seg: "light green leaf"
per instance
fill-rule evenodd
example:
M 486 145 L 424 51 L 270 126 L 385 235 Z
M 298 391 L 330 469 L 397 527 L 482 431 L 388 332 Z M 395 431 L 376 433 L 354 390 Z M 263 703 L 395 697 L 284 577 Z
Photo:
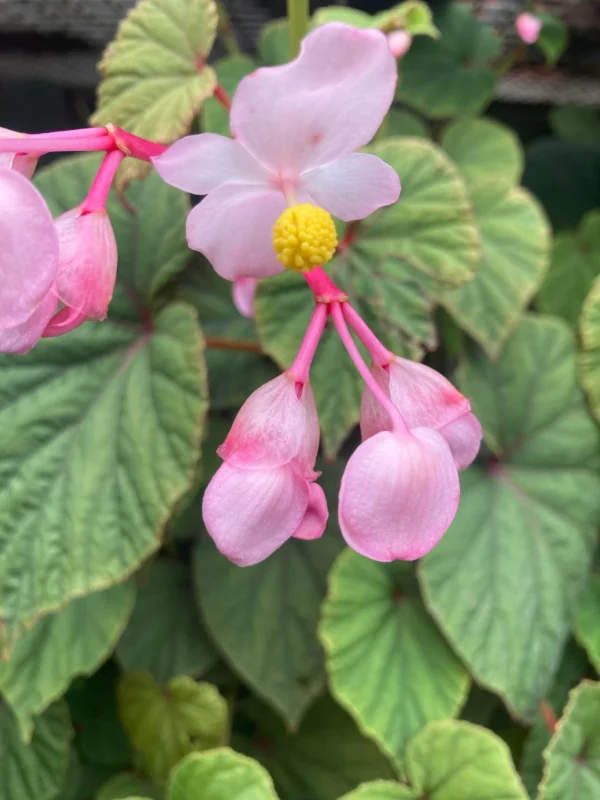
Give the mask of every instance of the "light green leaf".
M 387 122 L 387 127 L 385 131 L 387 136 L 414 137 L 429 139 L 429 134 L 426 125 L 418 116 L 408 111 L 392 107 L 388 113 Z
M 320 605 L 326 589 L 326 575 L 340 547 L 337 537 L 327 536 L 313 542 L 291 540 L 266 560 L 254 566 L 241 568 L 231 563 L 217 551 L 208 536 L 202 537 L 195 552 L 194 571 L 197 598 L 212 639 L 229 664 L 255 692 L 266 699 L 286 720 L 292 728 L 297 726 L 307 706 L 323 688 L 325 681 L 323 655 L 316 634 Z
M 332 692 L 355 719 L 359 727 L 395 759 L 400 759 L 408 741 L 429 721 L 451 717 L 457 714 L 465 700 L 469 682 L 468 675 L 437 629 L 422 604 L 413 567 L 404 563 L 384 564 L 371 561 L 347 549 L 337 560 L 330 574 L 328 596 L 323 608 L 320 636 L 326 651 L 326 664 Z
M 462 175 L 469 185 L 476 184 L 483 179 L 493 179 L 504 182 L 508 185 L 513 186 L 519 183 L 524 164 L 524 155 L 518 137 L 510 128 L 490 119 L 473 120 L 465 119 L 456 121 L 445 128 L 441 141 L 441 146 L 457 165 Z
M 0 783 L 2 800 L 51 800 L 57 796 L 65 782 L 69 760 L 69 751 L 72 734 L 67 706 L 62 700 L 51 706 L 37 719 L 30 744 L 24 744 L 21 739 L 17 723 L 8 707 L 0 701 Z
M 567 26 L 559 19 L 553 15 L 545 12 L 539 12 L 537 15 L 542 22 L 542 27 L 536 43 L 545 55 L 547 62 L 550 66 L 554 66 L 566 49 L 568 44 L 569 35 Z
M 563 106 L 551 108 L 549 114 L 550 124 L 555 134 L 566 141 L 579 142 L 596 145 L 600 142 L 600 115 L 598 109 L 591 107 Z
M 581 383 L 587 395 L 591 409 L 596 418 L 600 422 L 600 275 L 595 281 L 590 292 L 583 305 L 580 324 L 581 350 L 579 361 L 579 375 Z
M 600 574 L 595 574 L 591 576 L 583 596 L 576 622 L 575 633 L 578 641 L 585 649 L 591 662 L 598 673 L 600 673 Z
M 207 753 L 190 755 L 179 764 L 170 776 L 168 792 L 168 800 L 278 800 L 272 781 L 268 773 L 254 760 L 226 748 L 221 748 Z
M 433 23 L 432 11 L 428 5 L 420 0 L 408 0 L 375 15 L 374 25 L 385 32 L 389 32 L 399 29 L 407 30 L 412 36 L 423 35 L 439 39 L 440 33 Z
M 375 26 L 375 17 L 361 10 L 349 7 L 341 6 L 327 6 L 316 10 L 312 18 L 312 23 L 314 27 L 333 22 L 341 22 L 359 28 L 370 28 Z
M 600 211 L 591 211 L 583 219 L 577 232 L 565 232 L 557 235 L 553 245 L 550 270 L 536 300 L 536 305 L 541 311 L 562 317 L 573 325 L 577 326 L 584 301 L 590 290 L 595 279 L 600 273 Z
M 477 341 L 492 359 L 498 356 L 505 341 L 518 323 L 524 311 L 544 279 L 548 265 L 548 255 L 550 247 L 550 228 L 542 210 L 530 193 L 518 187 L 511 188 L 494 178 L 482 180 L 471 186 L 471 198 L 482 241 L 481 261 L 475 278 L 464 286 L 440 293 L 440 301 L 457 323 Z
M 256 69 L 257 65 L 250 57 L 243 55 L 233 55 L 213 63 L 219 85 L 223 88 L 228 97 L 232 98 L 241 79 Z M 220 101 L 213 97 L 206 100 L 202 108 L 201 115 L 202 126 L 203 130 L 227 136 L 231 135 L 229 125 L 229 114 Z
M 416 39 L 402 61 L 397 97 L 433 119 L 480 113 L 491 100 L 496 82 L 496 75 L 489 67 L 490 62 L 500 54 L 500 40 L 490 29 L 481 24 L 467 7 L 459 3 L 451 3 L 436 18 L 436 23 L 441 35 L 440 40 L 424 37 Z
M 125 670 L 142 670 L 147 672 L 159 682 L 164 682 L 177 675 L 185 674 L 198 677 L 216 663 L 216 653 L 207 638 L 194 606 L 191 582 L 187 569 L 177 562 L 161 559 L 154 564 L 146 581 L 140 585 L 133 615 L 117 648 L 117 658 Z
M 91 674 L 110 655 L 132 611 L 135 595 L 133 581 L 73 601 L 57 613 L 44 617 L 22 635 L 7 662 L 0 662 L 0 692 L 14 712 L 25 740 L 29 740 L 33 727 L 33 716 L 45 710 L 52 701 L 61 696 L 76 675 Z
M 152 784 L 132 773 L 123 772 L 115 775 L 100 788 L 95 797 L 95 800 L 134 800 L 134 797 L 143 797 L 147 800 L 161 800 L 162 794 Z
M 557 730 L 544 754 L 546 765 L 545 771 L 538 795 L 539 800 L 596 800 L 600 795 L 600 684 L 585 680 L 571 692 L 569 702 L 559 723 Z
M 163 143 L 169 144 L 190 131 L 193 119 L 206 99 L 212 95 L 217 81 L 214 70 L 206 62 L 215 39 L 217 24 L 217 9 L 213 0 L 141 0 L 121 23 L 115 38 L 107 48 L 99 67 L 102 78 L 98 88 L 97 109 L 90 121 L 96 125 L 115 124 L 139 136 Z M 144 176 L 149 170 L 149 165 L 128 158 L 122 173 L 122 180 Z
M 271 66 L 285 63 L 289 61 L 290 52 L 289 31 L 289 24 L 287 19 L 277 19 L 262 26 L 258 42 L 258 49 L 259 55 L 262 60 L 267 66 Z
M 252 739 L 245 743 L 245 749 L 262 763 L 273 777 L 277 790 L 285 800 L 334 800 L 363 782 L 378 779 L 393 779 L 395 775 L 392 766 L 372 741 L 363 736 L 358 730 L 350 717 L 327 696 L 318 700 L 308 711 L 297 733 L 286 732 L 281 722 L 265 708 L 254 708 L 254 718 L 259 722 Z
M 552 681 L 587 578 L 597 525 L 600 521 L 600 478 L 597 471 L 599 432 L 587 412 L 575 380 L 573 336 L 567 326 L 556 319 L 526 316 L 506 345 L 497 364 L 489 362 L 481 352 L 474 352 L 458 372 L 460 389 L 472 399 L 473 409 L 483 425 L 485 442 L 493 454 L 486 463 L 463 472 L 461 505 L 450 530 L 422 563 L 421 579 L 426 604 L 477 682 L 502 696 L 510 710 L 530 720 Z
M 226 702 L 215 687 L 207 683 L 198 683 L 184 675 L 172 679 L 164 686 L 159 685 L 148 674 L 141 672 L 132 672 L 123 674 L 118 687 L 118 702 L 121 719 L 134 747 L 140 754 L 153 781 L 159 784 L 163 784 L 172 768 L 188 753 L 214 748 L 222 742 L 227 724 L 228 711 Z
M 374 781 L 376 782 L 367 783 L 355 790 L 343 796 L 340 800 L 419 800 L 418 795 L 408 786 L 387 781 Z

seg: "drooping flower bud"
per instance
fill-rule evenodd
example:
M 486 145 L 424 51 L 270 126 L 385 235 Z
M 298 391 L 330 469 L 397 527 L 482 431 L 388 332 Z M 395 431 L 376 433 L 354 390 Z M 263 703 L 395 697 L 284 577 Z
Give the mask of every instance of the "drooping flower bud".
M 400 59 L 407 53 L 411 46 L 413 37 L 407 30 L 399 29 L 389 33 L 387 36 L 390 49 L 396 59 Z
M 527 44 L 532 44 L 537 41 L 543 25 L 542 21 L 539 17 L 527 12 L 525 12 L 518 15 L 515 22 L 515 28 L 521 40 Z

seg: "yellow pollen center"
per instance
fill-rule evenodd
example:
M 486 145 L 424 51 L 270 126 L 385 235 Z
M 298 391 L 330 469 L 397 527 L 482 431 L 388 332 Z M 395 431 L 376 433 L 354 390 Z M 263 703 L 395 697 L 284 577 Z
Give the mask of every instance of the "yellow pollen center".
M 277 220 L 273 228 L 273 243 L 277 259 L 288 269 L 295 271 L 309 270 L 316 266 L 322 266 L 329 262 L 334 255 L 338 242 L 334 223 L 330 214 L 320 207 L 307 203 L 287 208 Z

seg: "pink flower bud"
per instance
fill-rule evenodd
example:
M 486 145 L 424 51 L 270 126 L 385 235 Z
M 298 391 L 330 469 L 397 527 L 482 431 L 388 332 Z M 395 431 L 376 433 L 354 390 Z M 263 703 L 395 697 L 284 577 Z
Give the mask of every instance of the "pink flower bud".
M 0 153 L 0 168 L 11 169 L 23 175 L 27 178 L 31 178 L 37 165 L 39 156 L 25 153 Z M 25 139 L 25 135 L 5 128 L 0 128 L 0 138 L 21 138 Z
M 389 33 L 387 36 L 389 48 L 396 59 L 400 59 L 407 53 L 411 46 L 412 42 L 412 35 L 406 30 L 399 29 Z
M 108 306 L 113 294 L 116 277 L 117 263 L 117 245 L 108 215 L 103 209 L 86 213 L 79 207 L 63 214 L 55 220 L 55 227 L 59 237 L 60 259 L 57 289 L 60 300 L 66 305 L 89 318 L 102 320 L 106 317 Z
M 525 12 L 518 15 L 515 22 L 516 31 L 523 42 L 528 44 L 532 44 L 536 42 L 538 38 L 543 25 L 542 20 L 530 13 Z

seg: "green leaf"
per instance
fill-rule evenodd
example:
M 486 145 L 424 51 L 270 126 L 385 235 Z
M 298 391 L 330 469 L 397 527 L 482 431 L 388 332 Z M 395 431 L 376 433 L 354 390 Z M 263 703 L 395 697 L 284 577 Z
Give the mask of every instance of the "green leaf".
M 600 141 L 600 115 L 597 108 L 590 107 L 568 106 L 552 107 L 549 113 L 549 121 L 554 133 L 560 138 L 569 141 L 595 145 Z
M 287 19 L 277 19 L 262 26 L 258 42 L 258 49 L 259 55 L 263 62 L 268 66 L 283 64 L 289 61 L 290 48 L 289 37 L 289 24 Z
M 433 301 L 421 283 L 427 276 L 445 285 L 458 285 L 473 277 L 479 255 L 479 238 L 464 185 L 454 166 L 436 146 L 424 140 L 407 138 L 387 140 L 370 150 L 389 163 L 401 177 L 403 188 L 400 202 L 371 216 L 351 228 L 352 242 L 331 263 L 330 273 L 374 331 L 393 352 L 415 358 L 436 346 L 436 335 L 430 316 Z M 317 352 L 312 373 L 313 385 L 323 433 L 323 446 L 327 457 L 333 457 L 359 417 L 361 382 L 337 335 L 328 330 Z M 288 273 L 260 284 L 256 304 L 256 322 L 263 349 L 285 369 L 291 364 L 301 341 L 315 301 L 300 276 Z
M 519 187 L 509 187 L 492 177 L 471 185 L 471 198 L 482 241 L 481 261 L 475 278 L 464 286 L 440 293 L 439 300 L 461 328 L 468 332 L 484 349 L 490 358 L 496 358 L 544 279 L 547 270 L 550 245 L 550 229 L 542 210 L 531 194 Z
M 445 128 L 441 140 L 441 146 L 457 165 L 468 185 L 476 184 L 483 179 L 492 179 L 502 181 L 511 186 L 517 185 L 520 180 L 524 164 L 524 155 L 518 137 L 510 128 L 490 119 L 467 120 L 457 120 Z
M 161 559 L 153 565 L 149 575 L 139 588 L 137 601 L 130 621 L 117 649 L 117 658 L 125 670 L 144 670 L 159 682 L 164 682 L 177 675 L 183 674 L 198 676 L 206 672 L 217 661 L 216 653 L 207 638 L 194 606 L 191 579 L 186 568 L 177 562 Z
M 566 49 L 568 44 L 569 34 L 567 26 L 559 19 L 553 15 L 545 12 L 540 12 L 537 15 L 543 24 L 538 38 L 536 44 L 543 52 L 549 65 L 554 66 Z
M 256 69 L 256 62 L 246 55 L 233 55 L 215 62 L 213 66 L 215 70 L 218 82 L 228 96 L 232 98 L 241 79 Z M 220 134 L 226 136 L 231 136 L 229 125 L 229 114 L 220 101 L 213 97 L 206 100 L 202 108 L 201 117 L 203 130 Z
M 583 596 L 576 622 L 575 633 L 578 641 L 585 650 L 596 671 L 600 674 L 600 574 L 595 574 L 591 576 Z
M 323 655 L 316 634 L 320 605 L 325 593 L 327 573 L 340 547 L 337 537 L 327 535 L 320 540 L 308 543 L 292 539 L 266 560 L 254 566 L 241 568 L 231 563 L 217 551 L 208 535 L 201 538 L 195 554 L 194 571 L 197 597 L 208 629 L 215 644 L 235 672 L 282 715 L 292 729 L 297 726 L 307 706 L 323 688 L 325 681 Z
M 386 135 L 390 136 L 405 137 L 415 137 L 429 139 L 429 134 L 426 125 L 417 115 L 405 110 L 392 107 L 388 113 L 387 122 Z
M 60 697 L 68 687 L 73 677 L 92 673 L 110 655 L 131 613 L 135 597 L 135 587 L 131 581 L 73 601 L 57 613 L 44 617 L 20 637 L 8 662 L 0 662 L 0 691 L 14 712 L 25 740 L 30 740 L 33 725 L 33 716 L 45 710 L 52 701 Z
M 285 800 L 336 800 L 342 794 L 354 788 L 360 783 L 380 778 L 391 779 L 395 777 L 392 766 L 371 740 L 362 736 L 349 716 L 327 696 L 318 700 L 308 711 L 297 733 L 285 732 L 282 723 L 265 709 L 253 709 L 258 726 L 249 742 L 245 742 L 245 748 L 262 763 L 273 777 L 277 790 Z
M 468 675 L 433 623 L 421 601 L 413 567 L 404 563 L 383 564 L 371 561 L 347 549 L 337 560 L 330 574 L 328 596 L 323 608 L 320 635 L 327 654 L 326 663 L 332 692 L 355 719 L 359 727 L 395 759 L 400 759 L 408 741 L 429 721 L 451 717 L 457 714 L 465 700 L 469 682 Z
M 585 681 L 572 691 L 565 712 L 558 725 L 557 730 L 544 754 L 546 765 L 545 771 L 538 795 L 539 800 L 594 800 L 600 796 L 600 727 L 598 723 L 600 719 L 600 684 L 589 681 Z
M 595 281 L 590 292 L 583 305 L 580 324 L 581 350 L 579 362 L 579 375 L 581 383 L 587 395 L 591 410 L 596 419 L 600 421 L 600 276 Z
M 134 800 L 134 797 L 143 797 L 147 800 L 161 800 L 162 794 L 152 784 L 132 773 L 123 772 L 115 775 L 100 788 L 95 797 L 95 800 Z
M 575 380 L 573 335 L 558 319 L 526 316 L 505 346 L 497 363 L 490 363 L 481 352 L 474 352 L 458 372 L 460 389 L 473 399 L 473 409 L 483 425 L 485 442 L 493 454 L 486 463 L 463 472 L 461 505 L 448 533 L 422 563 L 421 577 L 425 603 L 478 683 L 501 695 L 512 712 L 530 720 L 553 678 L 586 581 L 600 513 L 600 478 L 597 472 L 599 433 L 587 412 Z
M 98 88 L 97 109 L 90 121 L 95 125 L 115 124 L 139 136 L 163 143 L 169 144 L 190 131 L 193 119 L 206 99 L 212 95 L 217 81 L 214 70 L 206 62 L 215 40 L 218 14 L 214 0 L 141 0 L 121 23 L 115 38 L 107 48 L 99 67 L 102 78 Z M 124 180 L 148 174 L 149 165 L 128 158 L 122 174 Z
M 400 28 L 408 31 L 412 36 L 423 35 L 439 39 L 440 33 L 433 23 L 432 11 L 426 3 L 419 0 L 407 0 L 390 9 L 375 15 L 374 20 L 374 25 L 385 32 L 390 32 Z
M 72 734 L 67 706 L 62 700 L 51 706 L 37 719 L 30 744 L 24 744 L 21 740 L 16 720 L 7 706 L 0 701 L 0 783 L 2 800 L 51 800 L 56 797 L 64 784 L 68 767 L 70 742 Z
M 278 800 L 272 781 L 268 773 L 254 760 L 226 748 L 221 748 L 207 753 L 190 755 L 172 772 L 169 782 L 168 800 Z
M 536 305 L 541 311 L 561 317 L 576 327 L 578 323 L 584 301 L 590 290 L 595 279 L 600 273 L 600 211 L 591 211 L 583 219 L 577 232 L 557 234 L 553 245 L 550 270 L 536 300 Z
M 436 23 L 441 35 L 440 40 L 424 37 L 415 39 L 410 49 L 402 60 L 401 75 L 397 92 L 398 99 L 416 108 L 427 116 L 435 119 L 460 115 L 479 114 L 492 98 L 497 77 L 488 64 L 500 54 L 500 40 L 492 31 L 481 23 L 465 5 L 454 3 L 447 6 L 436 18 Z
M 375 26 L 375 18 L 370 14 L 355 8 L 340 6 L 327 6 L 316 10 L 312 18 L 312 23 L 314 27 L 320 26 L 332 22 L 341 22 L 359 28 L 370 28 Z
M 354 791 L 343 796 L 340 800 L 419 800 L 418 795 L 410 787 L 397 783 L 386 781 L 376 781 L 364 784 Z
M 121 719 L 134 747 L 141 755 L 152 780 L 161 785 L 165 782 L 169 772 L 184 756 L 191 752 L 210 749 L 220 744 L 225 734 L 228 716 L 227 704 L 216 688 L 209 683 L 198 683 L 186 676 L 175 677 L 163 686 L 156 683 L 152 677 L 142 672 L 132 672 L 123 674 L 118 687 L 118 702 Z

